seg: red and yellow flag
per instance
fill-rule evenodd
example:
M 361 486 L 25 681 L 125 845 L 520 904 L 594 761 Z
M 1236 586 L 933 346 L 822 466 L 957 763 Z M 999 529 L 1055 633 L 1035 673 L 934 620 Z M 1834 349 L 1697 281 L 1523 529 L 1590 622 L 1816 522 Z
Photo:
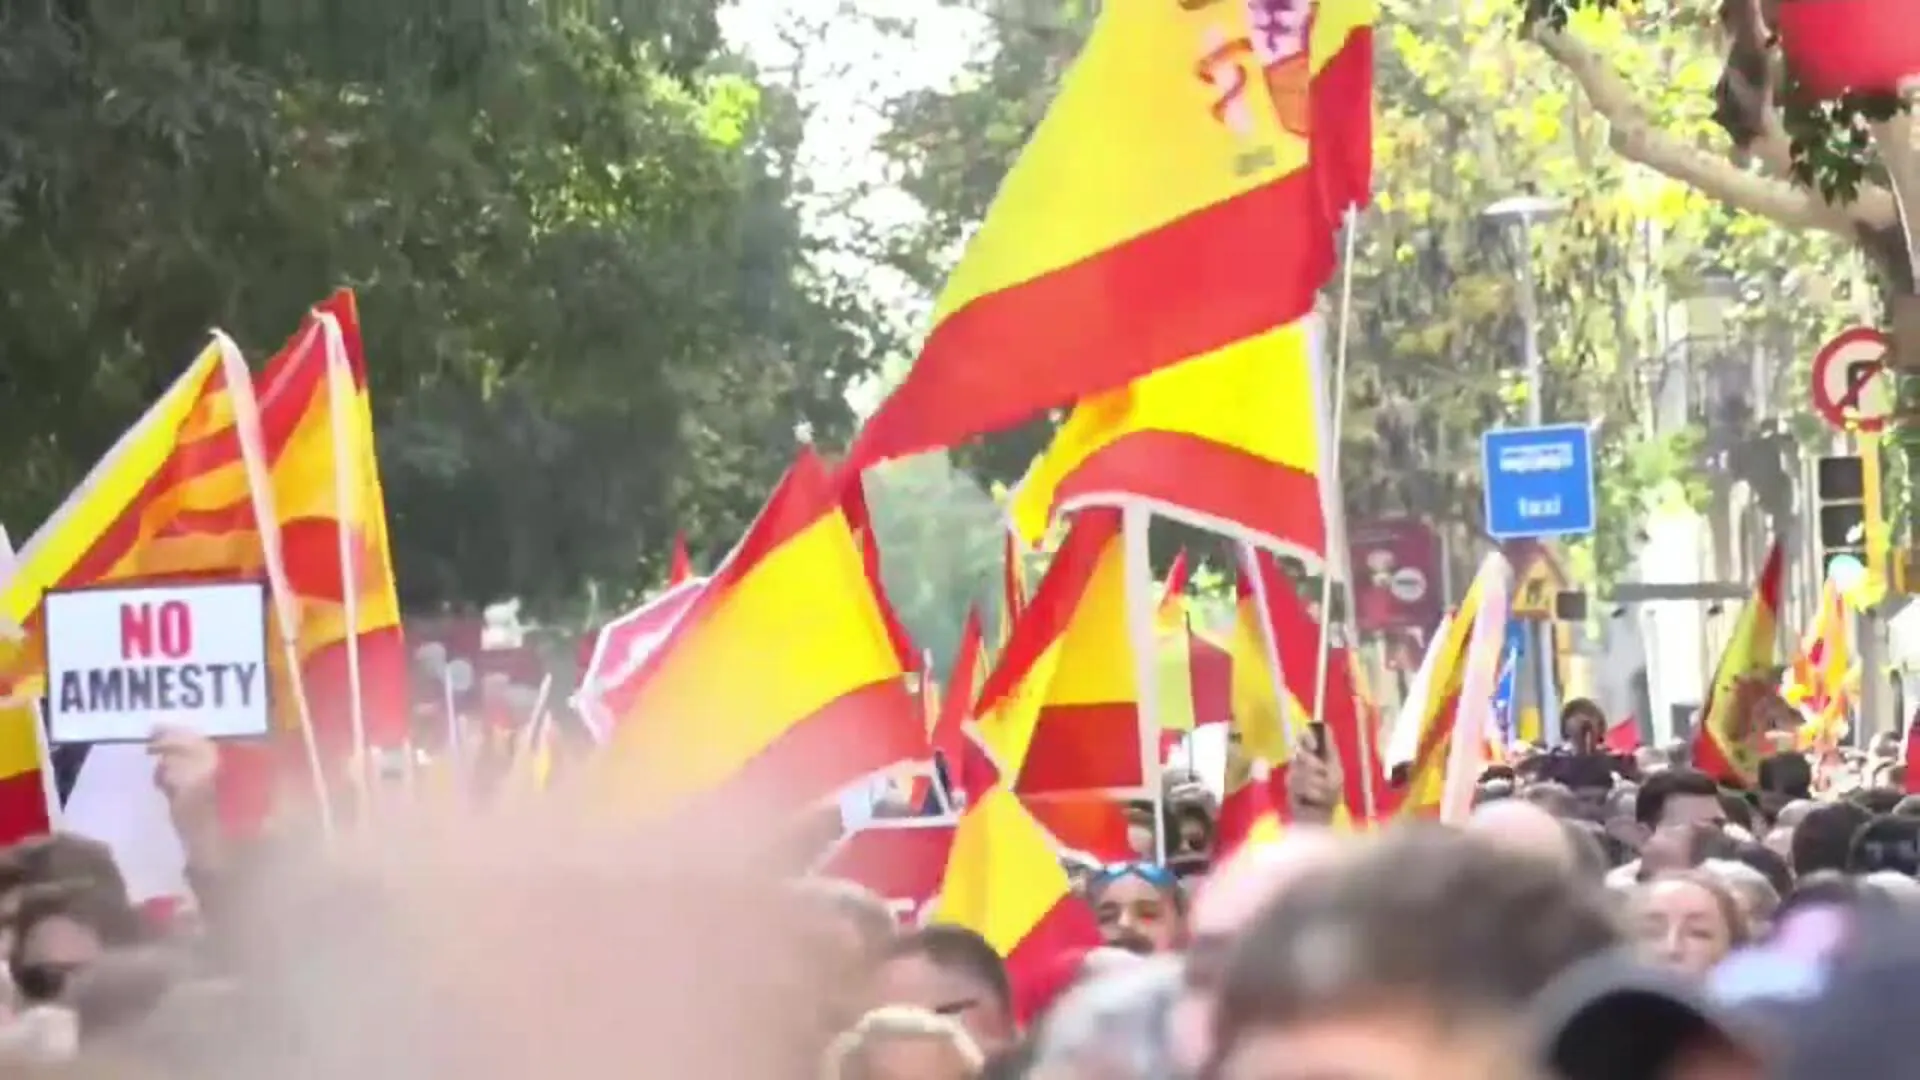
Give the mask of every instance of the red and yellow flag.
M 1125 563 L 1118 511 L 1098 510 L 1077 515 L 1036 596 L 1014 628 L 1005 652 L 989 677 L 976 712 L 988 726 L 989 740 L 1021 796 L 1066 792 L 1139 790 L 1146 782 L 1137 692 L 1125 605 Z
M 599 762 L 598 776 L 622 804 L 641 811 L 667 809 L 692 798 L 723 793 L 772 808 L 790 808 L 826 799 L 866 776 L 925 754 L 927 735 L 918 707 L 906 687 L 907 664 L 892 635 L 884 597 L 874 588 L 865 556 L 843 505 L 844 495 L 812 452 L 803 452 L 737 549 L 729 556 L 664 644 L 605 697 L 616 724 Z
M 1753 597 L 1743 609 L 1720 658 L 1693 739 L 1693 764 L 1725 785 L 1751 789 L 1757 784 L 1759 760 L 1763 752 L 1754 714 L 1755 696 L 1772 690 L 1762 682 L 1777 662 L 1777 637 L 1784 564 L 1780 543 L 1775 542 L 1757 580 Z
M 956 829 L 934 914 L 934 921 L 964 926 L 980 934 L 1006 962 L 1009 976 L 1017 986 L 1031 980 L 1039 969 L 1066 949 L 1098 945 L 1101 933 L 1092 912 L 1074 890 L 1044 830 L 1015 796 L 996 786 L 965 810 Z
M 0 613 L 27 631 L 20 641 L 0 641 L 0 669 L 11 696 L 30 697 L 46 692 L 41 603 L 47 589 L 254 575 L 262 571 L 263 553 L 228 377 L 233 370 L 245 371 L 217 340 L 206 347 L 188 370 L 112 449 L 24 547 L 0 597 Z M 10 841 L 48 828 L 33 710 L 16 708 L 0 717 L 0 841 Z
M 1423 662 L 1428 678 L 1406 705 L 1419 719 L 1417 746 L 1404 783 L 1390 793 L 1389 808 L 1402 817 L 1437 817 L 1442 808 L 1447 770 L 1466 671 L 1469 647 L 1485 593 L 1483 580 L 1477 575 L 1458 609 L 1429 646 L 1430 656 Z
M 696 576 L 693 568 L 684 533 L 675 532 L 668 578 L 668 588 L 683 584 Z
M 1355 660 L 1349 648 L 1339 640 L 1327 643 L 1324 707 L 1318 711 L 1344 780 L 1343 801 L 1348 821 L 1363 822 L 1376 818 L 1386 787 L 1377 727 L 1370 711 L 1363 711 L 1354 678 Z M 1270 552 L 1256 550 L 1251 559 L 1261 580 L 1258 594 L 1267 605 L 1267 625 L 1279 657 L 1281 675 L 1292 701 L 1298 703 L 1297 723 L 1303 725 L 1314 717 L 1320 694 L 1320 648 L 1330 625 L 1313 617 Z M 1373 798 L 1372 808 L 1367 805 L 1369 792 Z
M 1305 316 L 1333 262 L 1331 234 L 1301 235 L 1300 222 L 1322 219 L 1322 195 L 1307 169 L 1309 42 L 1304 27 L 1254 34 L 1248 4 L 1216 3 L 1125 3 L 1106 6 L 1052 105 L 1006 179 L 939 299 L 930 332 L 907 379 L 868 422 L 849 455 L 854 468 L 967 439 L 1110 390 L 1169 365 L 1208 354 Z
M 1087 506 L 1145 503 L 1161 514 L 1258 543 L 1279 544 L 1316 555 L 1325 551 L 1326 535 L 1321 503 L 1319 409 L 1307 321 L 1266 331 L 1185 362 L 1158 370 L 1128 385 L 1078 404 L 1015 492 L 1010 506 L 1015 526 L 1029 543 L 1038 539 L 1054 516 Z M 1324 229 L 1316 213 L 1306 229 Z
M 308 316 L 301 328 L 259 376 L 259 409 L 287 583 L 299 603 L 301 616 L 296 640 L 308 702 L 323 760 L 336 763 L 354 753 L 353 730 L 356 707 L 370 748 L 404 747 L 410 738 L 409 660 L 402 632 L 356 302 L 350 290 L 340 290 Z
M 1311 48 L 1313 72 L 1309 90 L 1311 116 L 1310 159 L 1312 172 L 1321 190 L 1329 217 L 1337 219 L 1349 209 L 1368 205 L 1372 180 L 1373 86 L 1374 79 L 1373 28 L 1379 16 L 1376 0 L 1316 0 L 1312 17 Z
M 1801 709 L 1805 719 L 1799 732 L 1801 749 L 1834 745 L 1844 733 L 1849 707 L 1849 677 L 1853 660 L 1851 644 L 1851 615 L 1839 588 L 1830 580 L 1823 584 L 1820 600 L 1811 626 L 1799 645 L 1789 669 L 1785 700 Z

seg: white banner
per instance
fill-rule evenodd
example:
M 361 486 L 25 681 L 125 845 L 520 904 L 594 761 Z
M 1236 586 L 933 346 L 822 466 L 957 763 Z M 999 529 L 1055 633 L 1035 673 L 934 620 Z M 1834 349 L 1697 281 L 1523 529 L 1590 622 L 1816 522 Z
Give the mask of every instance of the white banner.
M 270 727 L 265 588 L 258 581 L 210 584 L 50 591 L 44 600 L 48 670 L 47 710 L 52 741 L 60 744 L 145 740 L 162 723 L 194 730 L 212 737 L 264 736 Z

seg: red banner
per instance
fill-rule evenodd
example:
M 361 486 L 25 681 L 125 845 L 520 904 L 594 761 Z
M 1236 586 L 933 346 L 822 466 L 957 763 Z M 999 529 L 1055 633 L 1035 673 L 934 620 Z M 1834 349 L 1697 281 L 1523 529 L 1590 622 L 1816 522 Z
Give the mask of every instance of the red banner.
M 1902 81 L 1920 75 L 1920 5 L 1909 0 L 1782 0 L 1778 7 L 1777 26 L 1785 58 L 1804 89 L 1823 99 L 1837 98 L 1846 92 L 1893 93 Z
M 1440 538 L 1426 522 L 1415 519 L 1383 519 L 1353 524 L 1349 540 L 1356 625 L 1360 633 L 1375 634 L 1398 630 L 1430 631 L 1439 621 L 1445 604 L 1441 594 L 1443 554 Z

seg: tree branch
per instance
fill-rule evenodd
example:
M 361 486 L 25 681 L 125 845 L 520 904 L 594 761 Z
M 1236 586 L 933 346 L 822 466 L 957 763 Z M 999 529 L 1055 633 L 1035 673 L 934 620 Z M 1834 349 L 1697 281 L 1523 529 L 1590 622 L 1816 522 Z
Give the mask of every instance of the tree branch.
M 1858 198 L 1849 206 L 1830 205 L 1816 192 L 1779 179 L 1746 170 L 1727 157 L 1700 148 L 1658 127 L 1632 88 L 1599 53 L 1569 32 L 1540 26 L 1532 30 L 1532 37 L 1580 86 L 1591 107 L 1609 123 L 1609 144 L 1622 156 L 1690 186 L 1726 205 L 1765 217 L 1787 227 L 1821 229 L 1856 241 L 1861 227 L 1878 228 L 1898 219 L 1890 192 L 1864 184 Z M 1757 142 L 1765 140 L 1765 132 L 1759 132 Z

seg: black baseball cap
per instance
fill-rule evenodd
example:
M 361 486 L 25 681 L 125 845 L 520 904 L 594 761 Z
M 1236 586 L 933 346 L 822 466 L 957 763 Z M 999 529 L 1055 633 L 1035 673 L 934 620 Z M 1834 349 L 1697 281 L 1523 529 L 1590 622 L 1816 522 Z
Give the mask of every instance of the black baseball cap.
M 1653 968 L 1621 952 L 1593 958 L 1565 972 L 1537 999 L 1535 1017 L 1542 1063 L 1561 1080 L 1645 1080 L 1658 1076 L 1684 1053 L 1716 1046 L 1749 1058 L 1771 1080 L 1824 1080 L 1828 1078 L 1920 1079 L 1920 1056 L 1911 1043 L 1920 1026 L 1920 914 L 1894 907 L 1817 904 L 1790 913 L 1763 944 L 1735 953 L 1704 981 Z

